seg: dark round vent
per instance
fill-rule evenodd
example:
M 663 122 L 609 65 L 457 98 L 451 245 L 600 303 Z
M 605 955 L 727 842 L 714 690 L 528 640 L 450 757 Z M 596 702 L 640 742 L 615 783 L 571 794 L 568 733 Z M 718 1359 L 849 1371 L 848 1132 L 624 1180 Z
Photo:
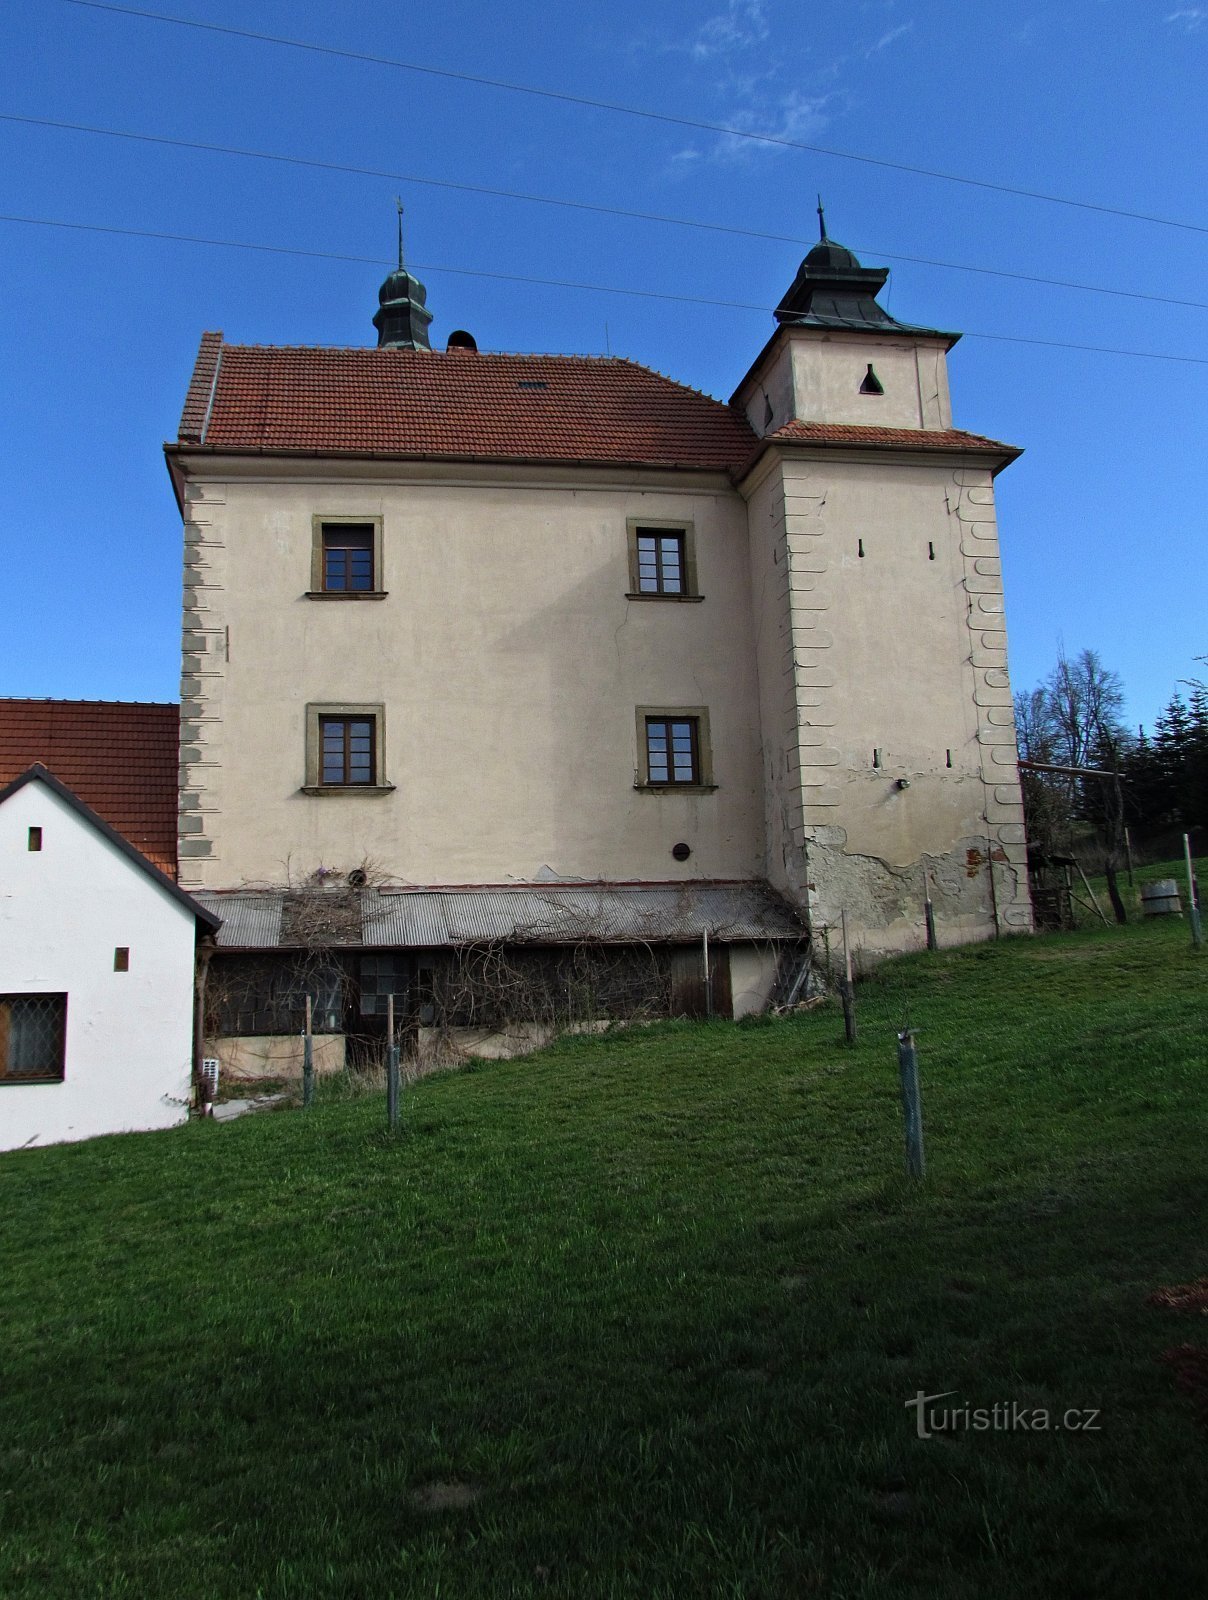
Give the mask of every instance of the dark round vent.
M 363 869 L 357 868 L 349 872 L 347 876 L 347 881 L 350 887 L 357 889 L 365 887 L 367 880 L 367 874 Z
M 478 347 L 474 336 L 466 330 L 459 329 L 453 331 L 448 337 L 446 350 L 460 350 L 477 351 Z
M 671 852 L 675 860 L 682 862 L 688 860 L 691 854 L 691 848 L 686 842 L 678 842 L 673 847 Z

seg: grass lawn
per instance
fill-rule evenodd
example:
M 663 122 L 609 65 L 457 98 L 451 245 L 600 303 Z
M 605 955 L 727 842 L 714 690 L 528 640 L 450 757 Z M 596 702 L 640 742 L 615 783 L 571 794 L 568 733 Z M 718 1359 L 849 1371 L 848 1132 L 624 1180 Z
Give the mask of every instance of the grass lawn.
M 1018 941 L 892 963 L 860 986 L 860 1043 L 846 1048 L 836 1009 L 756 1025 L 672 1024 L 565 1042 L 532 1058 L 424 1080 L 405 1091 L 403 1135 L 385 1135 L 383 1102 L 327 1084 L 315 1108 L 0 1157 L 4 1225 L 0 1407 L 0 1593 L 8 1600 L 108 1597 L 636 1597 L 1176 1595 L 1206 1592 L 1208 1439 L 1159 1353 L 1181 1343 L 1208 1345 L 1208 1319 L 1145 1304 L 1151 1290 L 1207 1274 L 1208 953 L 1194 955 L 1183 922 Z M 920 1440 L 908 1399 L 953 1390 L 952 1405 L 1098 1410 L 1095 1431 L 951 1431 Z M 918 1026 L 929 1174 L 921 1184 L 905 1179 L 893 1029 Z

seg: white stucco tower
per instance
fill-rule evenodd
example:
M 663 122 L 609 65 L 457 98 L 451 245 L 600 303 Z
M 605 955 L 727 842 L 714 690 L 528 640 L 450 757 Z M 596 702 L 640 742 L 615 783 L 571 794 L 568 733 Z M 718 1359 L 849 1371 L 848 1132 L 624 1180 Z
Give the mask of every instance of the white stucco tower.
M 1018 450 L 953 428 L 945 359 L 960 335 L 898 323 L 876 302 L 889 274 L 862 266 L 851 252 L 827 238 L 823 222 L 820 242 L 810 251 L 776 313 L 778 327 L 732 397 L 765 445 L 740 488 L 748 503 L 770 881 L 805 907 L 813 930 L 836 925 L 842 910 L 870 952 L 917 947 L 930 894 L 942 944 L 1031 928 L 1023 829 L 992 480 Z

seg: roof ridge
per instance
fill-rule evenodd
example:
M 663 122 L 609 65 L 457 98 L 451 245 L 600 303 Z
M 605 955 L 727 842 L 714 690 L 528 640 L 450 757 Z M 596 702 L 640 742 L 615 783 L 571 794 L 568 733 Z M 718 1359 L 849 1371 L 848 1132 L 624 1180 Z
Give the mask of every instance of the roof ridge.
M 492 349 L 418 350 L 360 345 L 235 343 L 223 341 L 223 354 L 252 351 L 279 354 L 296 353 L 363 356 L 374 359 L 424 360 L 449 358 L 468 365 L 476 359 L 489 361 L 497 359 L 619 365 L 640 370 L 710 399 L 718 398 L 636 357 L 607 353 L 557 350 L 547 351 Z
M 179 702 L 169 702 L 99 699 L 81 699 L 45 696 L 20 696 L 0 695 L 0 703 L 11 704 L 88 706 L 108 705 L 125 707 L 156 708 L 179 710 Z

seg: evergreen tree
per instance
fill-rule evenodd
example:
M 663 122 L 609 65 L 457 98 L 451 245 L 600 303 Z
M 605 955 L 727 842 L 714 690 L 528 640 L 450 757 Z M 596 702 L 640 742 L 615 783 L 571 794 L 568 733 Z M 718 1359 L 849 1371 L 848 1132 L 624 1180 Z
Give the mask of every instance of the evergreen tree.
M 1205 826 L 1208 822 L 1208 684 L 1194 679 L 1189 685 L 1188 728 L 1186 768 L 1181 793 L 1181 819 L 1187 828 Z

